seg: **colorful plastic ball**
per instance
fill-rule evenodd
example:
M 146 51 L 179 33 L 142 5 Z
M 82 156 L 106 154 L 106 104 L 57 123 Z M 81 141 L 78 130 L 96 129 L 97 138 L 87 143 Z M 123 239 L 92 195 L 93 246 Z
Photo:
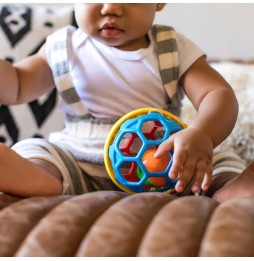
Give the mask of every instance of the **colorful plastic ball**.
M 171 159 L 170 155 L 168 153 L 164 153 L 160 158 L 155 158 L 154 155 L 156 153 L 156 149 L 150 149 L 146 151 L 145 151 L 144 155 L 143 153 L 142 161 L 146 168 L 149 172 L 160 172 L 164 171 L 167 167 Z
M 166 153 L 164 154 L 159 158 L 155 158 L 154 155 L 156 151 L 156 149 L 152 149 L 148 150 L 143 154 L 142 161 L 148 172 L 161 172 L 165 171 L 171 159 L 170 155 Z M 163 187 L 167 184 L 167 180 L 163 177 L 151 177 L 148 179 L 153 186 L 158 187 Z
M 154 156 L 155 150 L 152 148 L 156 148 L 173 134 L 188 126 L 181 122 L 178 118 L 167 111 L 154 108 L 143 108 L 131 112 L 125 115 L 118 120 L 111 129 L 105 142 L 104 151 L 104 158 L 105 166 L 110 177 L 115 184 L 124 191 L 131 194 L 145 192 L 161 192 L 170 193 L 174 192 L 174 188 L 177 181 L 169 179 L 168 172 L 172 164 L 173 150 L 157 159 Z

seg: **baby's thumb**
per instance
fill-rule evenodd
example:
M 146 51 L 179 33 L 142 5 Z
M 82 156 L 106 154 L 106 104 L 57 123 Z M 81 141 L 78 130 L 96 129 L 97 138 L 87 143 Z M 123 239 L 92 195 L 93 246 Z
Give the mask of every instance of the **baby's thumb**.
M 160 144 L 156 151 L 154 155 L 155 158 L 160 158 L 163 154 L 168 153 L 168 152 L 173 150 L 174 148 L 174 140 L 170 138 Z

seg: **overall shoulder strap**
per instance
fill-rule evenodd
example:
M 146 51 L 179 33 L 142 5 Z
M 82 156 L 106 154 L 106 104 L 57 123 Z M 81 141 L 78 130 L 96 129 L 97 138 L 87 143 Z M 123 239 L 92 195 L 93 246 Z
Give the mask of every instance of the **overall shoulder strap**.
M 75 88 L 70 72 L 68 61 L 68 48 L 67 50 L 68 35 L 76 28 L 72 27 L 67 27 L 57 31 L 52 35 L 51 35 L 47 44 L 49 52 L 50 64 L 54 78 L 55 83 L 60 95 L 64 101 L 66 105 L 70 107 L 71 111 L 78 116 L 85 116 L 88 112 L 86 108 L 82 102 Z
M 158 25 L 154 25 L 152 29 L 152 35 L 154 39 L 155 47 L 158 54 L 159 60 L 160 72 L 162 79 L 163 84 L 168 95 L 170 99 L 176 94 L 178 82 L 179 70 L 179 64 L 177 46 L 176 37 L 176 33 L 174 29 L 170 26 Z

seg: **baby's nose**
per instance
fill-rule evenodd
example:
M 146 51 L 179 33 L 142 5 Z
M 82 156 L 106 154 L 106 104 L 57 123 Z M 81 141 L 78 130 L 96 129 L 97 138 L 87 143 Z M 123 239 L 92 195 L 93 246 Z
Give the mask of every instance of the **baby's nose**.
M 122 14 L 122 4 L 114 3 L 104 3 L 102 8 L 101 10 L 101 14 L 104 15 L 112 15 L 121 16 Z

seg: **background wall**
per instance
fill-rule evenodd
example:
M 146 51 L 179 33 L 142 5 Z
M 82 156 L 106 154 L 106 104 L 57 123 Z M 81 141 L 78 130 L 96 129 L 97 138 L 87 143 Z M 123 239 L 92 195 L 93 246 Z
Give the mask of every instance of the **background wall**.
M 177 30 L 198 44 L 208 55 L 209 59 L 223 59 L 221 60 L 234 59 L 247 60 L 254 59 L 254 3 L 243 4 L 219 3 L 214 4 L 206 3 L 192 3 L 188 4 L 182 3 L 168 3 L 162 12 L 157 13 L 156 22 L 171 25 Z
M 155 22 L 165 24 L 171 25 L 179 31 L 199 45 L 207 54 L 210 60 L 227 60 L 231 59 L 238 60 L 254 60 L 254 3 L 171 3 L 167 3 L 163 11 L 157 13 Z M 57 3 L 56 5 L 66 5 Z

